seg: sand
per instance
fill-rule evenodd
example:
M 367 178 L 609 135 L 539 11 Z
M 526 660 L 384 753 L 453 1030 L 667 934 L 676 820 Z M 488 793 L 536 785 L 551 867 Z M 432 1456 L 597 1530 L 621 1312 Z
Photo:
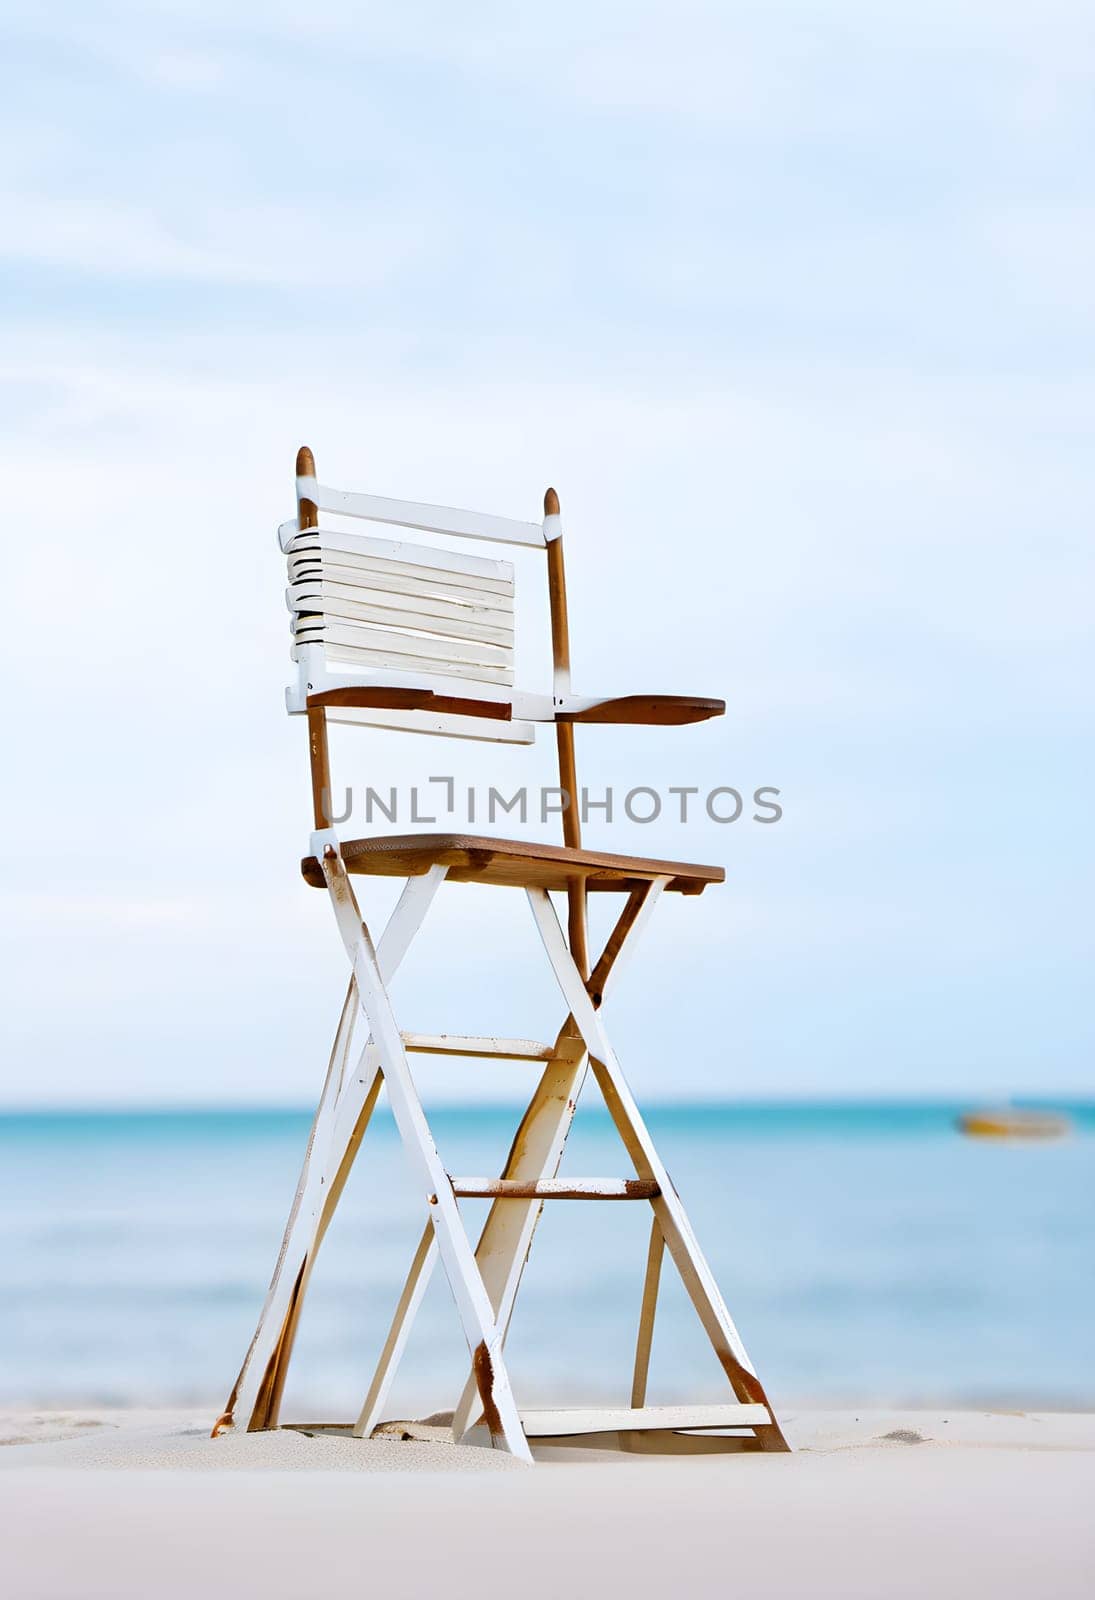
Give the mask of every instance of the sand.
M 821 1597 L 1034 1596 L 1054 1600 L 1095 1595 L 1095 1416 L 1034 1413 L 788 1411 L 784 1422 L 797 1451 L 789 1456 L 650 1457 L 591 1451 L 538 1450 L 539 1466 L 531 1471 L 488 1449 L 457 1449 L 427 1428 L 422 1439 L 358 1442 L 288 1432 L 209 1440 L 207 1413 L 78 1411 L 0 1416 L 1 1593 L 15 1600 L 92 1597 L 114 1600 L 225 1596 L 304 1597 L 326 1594 L 463 1596 L 718 1595 Z

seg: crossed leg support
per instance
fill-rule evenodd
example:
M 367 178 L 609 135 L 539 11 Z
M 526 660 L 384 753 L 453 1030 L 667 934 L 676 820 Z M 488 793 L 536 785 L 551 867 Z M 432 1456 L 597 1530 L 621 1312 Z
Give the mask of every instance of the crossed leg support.
M 252 1430 L 277 1426 L 282 1389 L 305 1291 L 317 1253 L 384 1082 L 401 1137 L 422 1185 L 428 1208 L 427 1222 L 354 1433 L 367 1437 L 381 1417 L 388 1391 L 436 1259 L 442 1260 L 472 1356 L 472 1371 L 453 1420 L 458 1439 L 481 1414 L 494 1444 L 532 1462 L 501 1352 L 542 1201 L 495 1201 L 474 1253 L 463 1225 L 457 1202 L 420 1104 L 386 989 L 446 873 L 440 866 L 409 882 L 378 946 L 374 948 L 338 851 L 329 848 L 323 855 L 323 873 L 353 973 L 289 1222 L 258 1328 L 216 1433 L 232 1424 L 237 1411 Z M 665 883 L 658 880 L 631 894 L 588 983 L 579 975 L 546 890 L 527 893 L 551 966 L 570 1011 L 511 1148 L 503 1177 L 537 1181 L 556 1174 L 587 1068 L 591 1066 L 638 1175 L 659 1185 L 637 1354 L 633 1404 L 642 1404 L 657 1288 L 655 1237 L 666 1242 L 738 1399 L 768 1404 L 604 1034 L 598 1011 L 622 952 L 644 926 Z M 371 1030 L 351 1074 L 346 1073 L 358 1010 Z M 773 1416 L 771 1425 L 755 1428 L 762 1449 L 787 1448 Z
M 545 890 L 528 889 L 528 897 L 552 968 L 588 1051 L 592 1069 L 614 1123 L 640 1177 L 654 1180 L 661 1192 L 652 1202 L 655 1218 L 696 1311 L 738 1400 L 768 1407 L 771 1424 L 755 1429 L 758 1441 L 764 1450 L 784 1450 L 788 1448 L 757 1376 L 690 1225 L 682 1203 L 660 1159 L 605 1033 L 603 1023 L 574 963 L 554 909 Z
M 539 1180 L 556 1176 L 587 1072 L 588 1057 L 581 1033 L 571 1013 L 559 1029 L 552 1060 L 547 1065 L 518 1129 L 501 1176 L 507 1179 Z M 542 1201 L 494 1201 L 476 1250 L 476 1259 L 501 1327 L 508 1331 L 516 1296 L 542 1208 Z M 597 1009 L 622 969 L 625 950 L 630 953 L 650 918 L 666 882 L 660 878 L 631 893 L 586 986 Z M 454 1413 L 453 1432 L 458 1441 L 476 1420 L 476 1389 L 470 1376 Z
M 502 1178 L 536 1182 L 557 1172 L 586 1072 L 586 1053 L 572 1016 L 568 1016 L 558 1033 L 553 1052 L 514 1139 Z M 504 1338 L 543 1202 L 502 1200 L 493 1203 L 476 1251 L 476 1263 Z M 352 1431 L 355 1437 L 367 1437 L 380 1419 L 396 1367 L 437 1258 L 428 1223 L 404 1286 L 366 1401 Z M 657 879 L 630 895 L 587 985 L 596 1006 L 600 1007 L 612 974 L 618 974 L 625 945 L 630 946 L 645 925 L 665 883 Z M 454 1415 L 453 1434 L 459 1441 L 481 1414 L 477 1376 L 471 1372 Z

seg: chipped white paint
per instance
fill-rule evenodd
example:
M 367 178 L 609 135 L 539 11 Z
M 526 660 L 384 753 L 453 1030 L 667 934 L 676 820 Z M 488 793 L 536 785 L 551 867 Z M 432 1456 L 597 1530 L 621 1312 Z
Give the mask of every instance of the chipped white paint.
M 557 1409 L 522 1411 L 521 1418 L 526 1436 L 530 1439 L 645 1429 L 686 1430 L 734 1429 L 769 1424 L 770 1418 L 764 1405 L 732 1403 L 706 1406 L 671 1405 L 634 1408 Z
M 547 1061 L 553 1058 L 554 1046 L 536 1041 L 486 1036 L 470 1036 L 443 1034 L 402 1033 L 405 1048 L 411 1053 L 432 1054 L 473 1058 L 496 1058 L 517 1061 Z
M 616 1201 L 649 1200 L 653 1195 L 640 1191 L 652 1187 L 643 1180 L 600 1177 L 594 1178 L 524 1180 L 475 1176 L 454 1176 L 451 1181 L 454 1193 L 461 1198 L 491 1198 L 519 1200 L 533 1200 L 574 1199 Z

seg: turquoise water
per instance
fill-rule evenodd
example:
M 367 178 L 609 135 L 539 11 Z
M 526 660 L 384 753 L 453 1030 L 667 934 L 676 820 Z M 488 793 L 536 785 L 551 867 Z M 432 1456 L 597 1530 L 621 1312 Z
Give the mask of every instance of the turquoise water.
M 789 1401 L 1095 1406 L 1095 1106 L 1071 1107 L 1076 1135 L 1044 1146 L 965 1141 L 952 1130 L 956 1106 L 809 1105 L 653 1107 L 648 1118 L 754 1361 L 774 1398 Z M 6 1281 L 0 1329 L 0 1402 L 7 1404 L 145 1403 L 218 1405 L 237 1373 L 274 1260 L 310 1122 L 303 1112 L 249 1112 L 9 1115 L 0 1117 L 0 1213 Z M 647 1206 L 556 1203 L 544 1212 L 508 1346 L 512 1375 L 525 1400 L 625 1399 L 649 1223 Z M 388 1114 L 377 1114 L 317 1268 L 287 1397 L 288 1409 L 339 1416 L 356 1412 L 421 1225 L 421 1213 Z M 404 1414 L 451 1406 L 463 1380 L 463 1340 L 441 1275 L 428 1293 L 392 1404 Z M 720 1374 L 668 1265 L 652 1364 L 651 1399 L 719 1397 Z M 498 1171 L 517 1118 L 512 1108 L 434 1111 L 433 1128 L 450 1171 Z M 630 1168 L 603 1113 L 581 1110 L 564 1169 L 576 1175 L 624 1175 Z

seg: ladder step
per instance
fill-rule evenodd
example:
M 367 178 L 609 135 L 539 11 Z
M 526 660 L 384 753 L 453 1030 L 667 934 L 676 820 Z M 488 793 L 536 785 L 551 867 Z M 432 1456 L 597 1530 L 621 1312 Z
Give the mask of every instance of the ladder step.
M 731 1403 L 714 1405 L 675 1405 L 634 1408 L 559 1409 L 521 1411 L 522 1428 L 529 1439 L 606 1432 L 623 1432 L 643 1429 L 684 1430 L 721 1429 L 770 1425 L 772 1419 L 767 1407 L 761 1404 Z
M 551 1061 L 557 1053 L 554 1046 L 533 1040 L 504 1038 L 489 1036 L 466 1036 L 447 1034 L 430 1034 L 403 1032 L 401 1036 L 406 1049 L 413 1053 L 508 1059 L 513 1060 Z
M 622 1201 L 631 1200 L 651 1200 L 659 1196 L 660 1188 L 654 1181 L 635 1178 L 624 1179 L 598 1178 L 529 1181 L 472 1176 L 451 1178 L 456 1197 L 507 1199 L 557 1199 Z

